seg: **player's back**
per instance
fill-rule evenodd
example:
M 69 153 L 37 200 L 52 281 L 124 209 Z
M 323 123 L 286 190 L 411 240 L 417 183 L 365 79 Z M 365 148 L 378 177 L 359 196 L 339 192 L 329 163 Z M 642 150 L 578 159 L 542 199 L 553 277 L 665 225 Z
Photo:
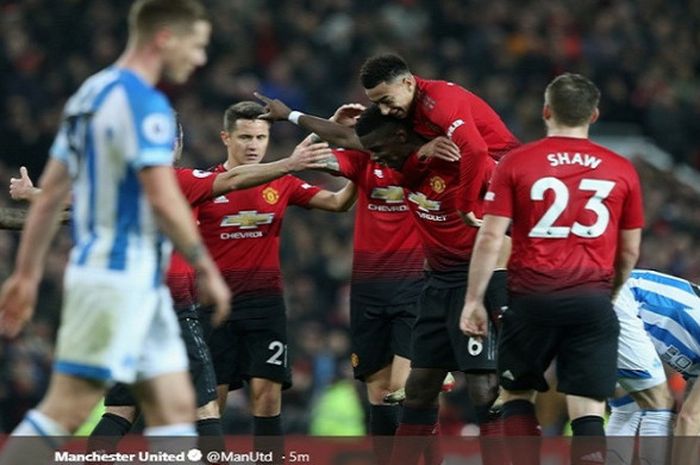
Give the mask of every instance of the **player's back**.
M 52 156 L 66 163 L 73 178 L 73 232 L 75 244 L 70 257 L 71 265 L 104 270 L 125 271 L 159 283 L 170 252 L 170 245 L 158 231 L 154 216 L 138 178 L 138 171 L 146 166 L 171 164 L 174 132 L 173 114 L 166 98 L 130 70 L 111 67 L 91 76 L 69 100 L 64 108 L 63 121 L 52 150 Z
M 700 288 L 684 279 L 650 270 L 634 270 L 624 286 L 630 290 L 637 304 L 637 311 L 662 360 L 684 375 L 695 376 L 700 375 Z
M 603 147 L 584 139 L 564 137 L 548 137 L 517 149 L 503 158 L 486 199 L 493 201 L 495 196 L 512 196 L 505 201 L 510 207 L 509 215 L 513 220 L 513 251 L 508 267 L 512 271 L 510 287 L 513 292 L 526 294 L 533 293 L 575 290 L 581 288 L 610 290 L 619 229 L 634 229 L 642 226 L 643 218 L 638 177 L 632 164 L 626 159 Z M 487 213 L 500 214 L 488 208 Z M 511 187 L 503 192 L 504 184 Z

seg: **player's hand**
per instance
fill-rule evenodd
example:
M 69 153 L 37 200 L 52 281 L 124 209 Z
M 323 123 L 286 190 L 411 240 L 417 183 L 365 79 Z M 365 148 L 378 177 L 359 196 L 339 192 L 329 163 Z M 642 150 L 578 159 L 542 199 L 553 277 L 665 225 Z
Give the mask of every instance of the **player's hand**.
M 0 336 L 4 336 L 12 338 L 16 337 L 33 315 L 37 296 L 38 282 L 28 278 L 23 278 L 14 273 L 5 281 L 0 292 Z
M 269 121 L 287 120 L 291 111 L 291 110 L 285 103 L 278 99 L 272 99 L 258 92 L 254 92 L 254 96 L 263 102 L 266 113 L 259 116 L 260 119 L 271 120 Z
M 481 227 L 482 223 L 483 223 L 483 219 L 477 218 L 473 211 L 466 213 L 460 212 L 460 215 L 464 223 L 468 226 L 477 228 Z
M 227 318 L 230 312 L 231 292 L 228 286 L 216 268 L 212 265 L 199 273 L 199 283 L 200 301 L 204 304 L 213 304 L 212 325 L 216 327 L 223 323 Z
M 301 171 L 307 169 L 319 169 L 326 168 L 328 160 L 334 158 L 333 153 L 329 146 L 326 142 L 313 142 L 315 139 L 313 134 L 308 136 L 299 144 L 295 148 L 295 149 L 288 159 L 290 170 L 294 172 Z
M 10 182 L 9 191 L 10 195 L 13 200 L 31 200 L 35 192 L 35 189 L 33 183 L 28 174 L 26 167 L 22 166 L 20 169 L 20 178 L 11 177 Z
M 357 103 L 351 103 L 342 105 L 335 111 L 334 115 L 329 118 L 329 120 L 348 127 L 354 127 L 356 124 L 361 114 L 366 108 L 364 105 Z
M 461 158 L 461 154 L 458 146 L 452 141 L 446 137 L 440 136 L 423 145 L 417 152 L 419 159 L 424 160 L 432 157 L 451 162 L 459 161 Z
M 459 325 L 461 330 L 465 335 L 473 337 L 486 337 L 488 332 L 488 315 L 484 306 L 483 303 L 475 303 L 467 302 L 464 306 L 461 315 Z

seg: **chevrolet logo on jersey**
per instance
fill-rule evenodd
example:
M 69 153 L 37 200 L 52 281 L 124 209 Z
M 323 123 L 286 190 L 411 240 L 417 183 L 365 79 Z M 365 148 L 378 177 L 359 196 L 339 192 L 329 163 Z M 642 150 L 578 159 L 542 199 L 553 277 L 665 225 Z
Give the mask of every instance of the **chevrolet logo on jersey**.
M 242 211 L 235 215 L 227 215 L 222 220 L 220 226 L 225 227 L 238 227 L 241 229 L 257 229 L 259 225 L 271 224 L 274 218 L 274 213 L 258 213 L 256 209 L 251 211 Z
M 387 187 L 375 187 L 372 191 L 370 195 L 372 199 L 382 200 L 389 204 L 396 203 L 403 203 L 404 197 L 404 192 L 402 187 L 396 186 L 389 186 Z
M 435 211 L 439 211 L 442 202 L 428 199 L 424 193 L 410 193 L 408 197 L 409 201 L 417 205 L 419 210 L 426 212 Z

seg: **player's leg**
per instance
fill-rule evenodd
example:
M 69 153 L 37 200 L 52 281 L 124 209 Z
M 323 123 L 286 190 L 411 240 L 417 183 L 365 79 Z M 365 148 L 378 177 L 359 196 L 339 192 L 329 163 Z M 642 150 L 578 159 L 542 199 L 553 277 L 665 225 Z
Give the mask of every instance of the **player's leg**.
M 675 465 L 692 464 L 698 463 L 698 449 L 700 446 L 700 384 L 696 382 L 696 377 L 687 381 L 687 385 L 686 396 L 681 409 L 678 415 L 677 422 L 674 431 L 675 438 L 673 444 L 671 464 Z
M 281 298 L 271 302 L 267 302 L 257 305 L 259 313 L 262 317 L 243 321 L 244 342 L 243 359 L 247 361 L 241 368 L 243 377 L 248 380 L 250 388 L 251 411 L 253 415 L 253 431 L 256 450 L 273 453 L 273 463 L 281 463 L 284 452 L 284 444 L 281 415 L 281 391 L 291 386 L 291 370 L 288 362 L 286 316 L 284 304 Z
M 141 357 L 136 361 L 137 377 L 133 390 L 143 414 L 146 426 L 143 434 L 150 437 L 151 450 L 172 453 L 185 451 L 197 446 L 195 423 L 195 396 L 190 375 L 188 371 L 188 362 L 186 350 L 168 289 L 162 285 L 157 291 L 156 309 L 153 316 L 146 324 L 146 336 L 143 341 Z
M 623 288 L 613 304 L 620 326 L 620 333 L 618 341 L 618 356 L 617 367 L 619 384 L 628 392 L 640 408 L 639 419 L 640 450 L 639 455 L 641 460 L 652 465 L 666 462 L 669 443 L 666 439 L 672 434 L 674 399 L 668 385 L 661 361 L 651 340 L 646 332 L 642 321 L 638 316 L 638 305 L 629 289 Z M 613 409 L 614 422 L 610 422 L 606 430 L 607 435 L 620 435 L 617 429 L 620 425 L 623 414 L 619 409 Z M 617 446 L 629 449 L 628 440 L 619 440 Z M 634 421 L 637 417 L 633 415 L 629 421 Z M 631 429 L 623 426 L 624 431 Z
M 604 431 L 605 399 L 614 395 L 617 378 L 617 364 L 619 324 L 608 295 L 604 293 L 589 293 L 557 299 L 557 307 L 567 324 L 563 331 L 557 359 L 557 370 L 559 378 L 558 389 L 567 395 L 567 404 L 574 438 L 571 449 L 571 461 L 573 465 L 598 463 L 605 460 L 607 450 Z
M 421 454 L 431 442 L 430 437 L 439 433 L 438 414 L 438 398 L 446 373 L 457 369 L 447 324 L 450 291 L 427 284 L 420 295 L 418 306 L 418 315 L 413 327 L 411 343 L 411 369 L 405 385 L 406 396 L 401 409 L 400 422 L 396 432 L 396 436 L 421 436 L 426 439 L 422 441 L 401 442 L 395 443 L 390 464 L 397 465 L 417 463 Z M 439 454 L 431 454 L 436 462 L 440 459 Z
M 49 446 L 57 447 L 61 441 L 51 436 L 66 436 L 73 433 L 84 421 L 105 392 L 104 384 L 111 378 L 127 382 L 133 380 L 135 374 L 134 367 L 123 361 L 136 359 L 141 354 L 141 344 L 146 332 L 142 325 L 131 323 L 142 316 L 134 311 L 133 299 L 152 299 L 146 305 L 146 313 L 154 311 L 152 289 L 145 290 L 134 287 L 128 278 L 117 273 L 93 273 L 68 266 L 65 276 L 62 320 L 57 342 L 54 370 L 46 396 L 37 409 L 30 411 L 16 431 L 19 435 L 42 436 L 48 439 L 23 452 L 36 455 L 36 461 L 28 458 L 14 461 L 8 458 L 6 463 L 48 463 L 41 456 L 50 452 Z M 11 454 L 14 448 L 10 443 L 5 449 Z
M 535 412 L 534 391 L 546 392 L 549 387 L 544 375 L 555 355 L 560 336 L 558 327 L 544 325 L 540 318 L 536 318 L 543 311 L 548 312 L 548 298 L 539 296 L 519 296 L 511 298 L 508 309 L 502 316 L 498 349 L 497 371 L 502 389 L 501 396 L 503 400 L 501 411 L 503 429 L 512 463 L 516 465 L 540 464 L 540 443 L 541 431 Z M 551 322 L 552 317 L 543 319 Z
M 117 445 L 122 437 L 128 433 L 134 422 L 138 413 L 136 405 L 136 400 L 131 391 L 131 387 L 123 383 L 117 383 L 108 391 L 105 397 L 105 411 L 100 420 L 91 433 L 88 442 L 88 451 L 102 451 L 108 453 L 116 451 Z
M 178 314 L 178 320 L 185 345 L 189 364 L 189 372 L 195 391 L 196 407 L 196 426 L 199 437 L 199 446 L 206 458 L 206 453 L 210 451 L 225 451 L 225 445 L 217 400 L 216 377 L 210 353 L 204 338 L 204 332 L 200 319 L 210 315 L 200 314 L 198 306 L 189 309 L 181 310 Z

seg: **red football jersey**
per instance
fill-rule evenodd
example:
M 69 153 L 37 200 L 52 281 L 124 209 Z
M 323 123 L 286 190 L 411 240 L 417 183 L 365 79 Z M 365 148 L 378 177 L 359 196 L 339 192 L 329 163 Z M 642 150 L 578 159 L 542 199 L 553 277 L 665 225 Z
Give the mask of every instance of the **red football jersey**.
M 396 305 L 412 303 L 416 301 L 421 289 L 424 257 L 420 240 L 412 216 L 406 203 L 400 174 L 394 170 L 371 160 L 367 152 L 351 150 L 338 150 L 333 151 L 339 163 L 339 173 L 357 184 L 358 194 L 355 219 L 351 298 L 371 305 Z
M 610 290 L 617 247 L 619 230 L 641 228 L 644 220 L 640 185 L 637 173 L 630 161 L 615 153 L 586 139 L 562 137 L 548 137 L 519 148 L 504 157 L 497 169 L 486 199 L 485 213 L 512 218 L 513 248 L 509 264 L 509 287 L 513 293 L 525 294 L 586 289 Z
M 196 273 L 186 260 L 175 250 L 172 256 L 166 277 L 166 283 L 170 290 L 176 310 L 190 308 L 196 301 Z M 196 218 L 198 205 L 210 199 L 212 195 L 213 184 L 216 177 L 215 173 L 197 170 L 181 168 L 176 168 L 175 172 L 179 186 L 190 205 Z
M 507 152 L 520 145 L 518 139 L 512 134 L 498 115 L 484 100 L 460 86 L 446 81 L 423 79 L 414 75 L 417 83 L 416 101 L 412 119 L 414 130 L 423 136 L 430 139 L 440 136 L 447 136 L 459 146 L 462 155 L 460 184 L 461 188 L 456 207 L 466 213 L 474 210 L 481 201 L 480 193 L 482 180 L 490 165 L 486 161 L 489 156 L 498 161 Z
M 465 168 L 459 164 L 431 158 L 428 163 L 407 163 L 402 171 L 408 204 L 414 215 L 430 270 L 443 274 L 450 273 L 454 275 L 454 284 L 466 285 L 466 276 L 473 247 L 478 229 L 466 225 L 461 218 L 457 208 L 460 192 L 460 170 Z M 487 157 L 486 166 L 478 183 L 480 188 L 479 199 L 485 193 L 496 162 Z M 477 203 L 472 210 L 479 216 L 482 212 L 482 203 Z
M 234 295 L 234 305 L 248 297 L 278 296 L 282 294 L 282 288 L 279 255 L 279 237 L 285 211 L 288 205 L 308 206 L 309 201 L 322 189 L 311 185 L 293 176 L 287 175 L 263 185 L 233 192 L 218 197 L 201 205 L 198 210 L 198 218 L 201 233 L 208 248 Z M 218 173 L 226 170 L 219 164 L 214 171 Z

